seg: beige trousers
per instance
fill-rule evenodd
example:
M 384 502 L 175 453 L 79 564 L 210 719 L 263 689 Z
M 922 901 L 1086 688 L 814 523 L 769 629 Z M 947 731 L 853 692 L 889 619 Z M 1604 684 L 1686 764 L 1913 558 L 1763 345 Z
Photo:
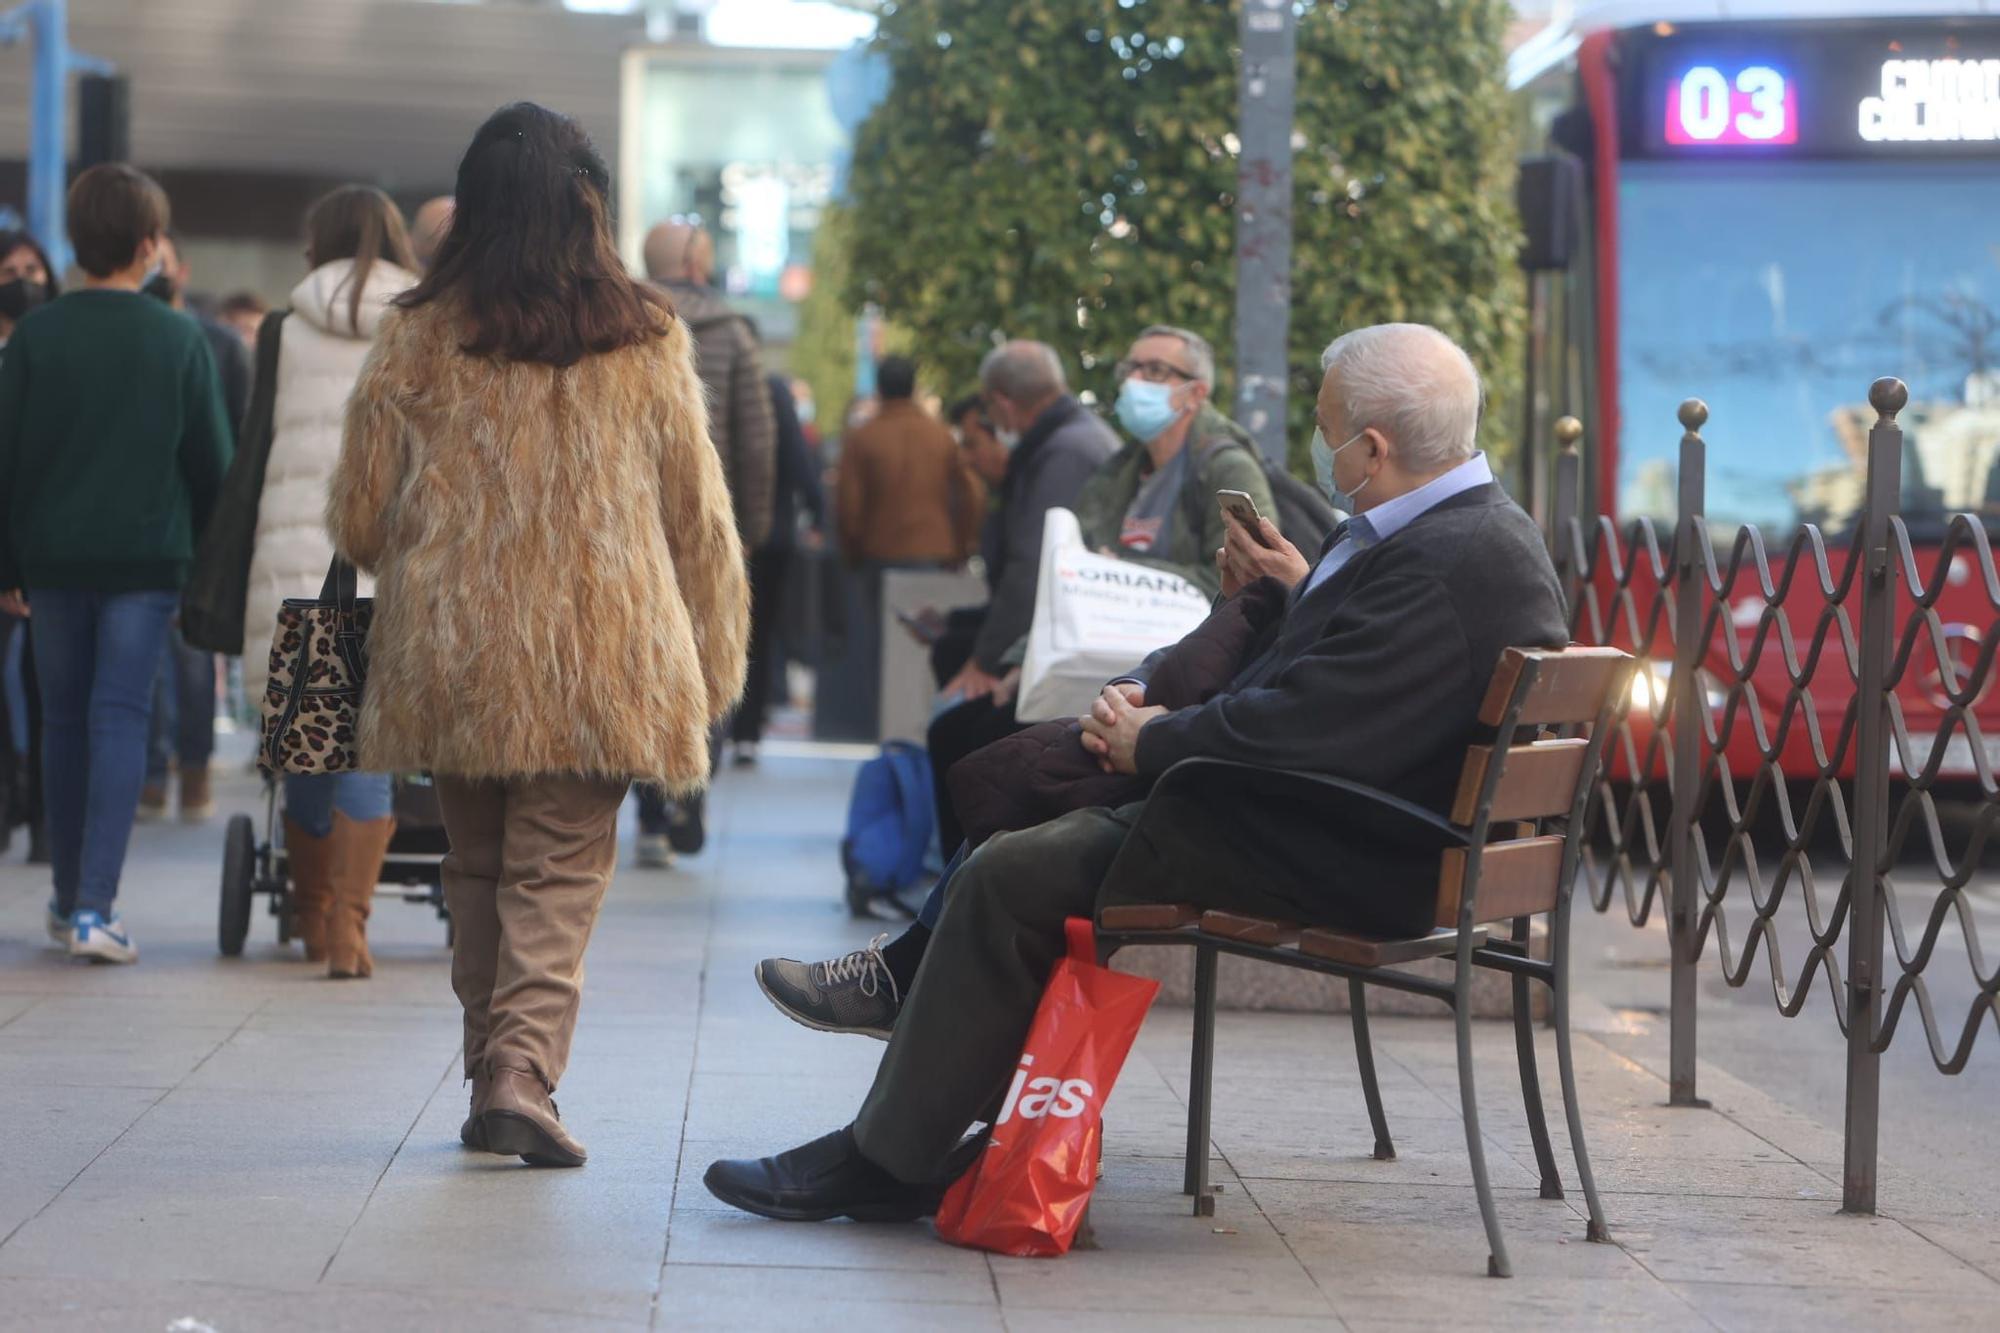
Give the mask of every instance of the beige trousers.
M 493 1064 L 526 1065 L 553 1090 L 566 1066 L 579 1010 L 584 954 L 617 858 L 617 817 L 628 783 L 558 775 L 528 779 L 480 780 L 437 778 L 437 791 L 451 850 L 442 863 L 442 888 L 454 928 L 452 982 L 463 1008 L 465 1073 L 468 1079 Z

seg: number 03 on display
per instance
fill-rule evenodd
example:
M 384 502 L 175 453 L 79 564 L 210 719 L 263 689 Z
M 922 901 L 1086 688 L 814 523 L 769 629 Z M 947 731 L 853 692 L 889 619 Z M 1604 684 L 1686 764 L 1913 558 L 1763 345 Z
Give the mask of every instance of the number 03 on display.
M 1796 94 L 1790 80 L 1768 64 L 1751 65 L 1732 71 L 1710 64 L 1697 64 L 1667 83 L 1665 129 L 1666 143 L 1679 146 L 1741 146 L 1794 144 L 1797 140 Z

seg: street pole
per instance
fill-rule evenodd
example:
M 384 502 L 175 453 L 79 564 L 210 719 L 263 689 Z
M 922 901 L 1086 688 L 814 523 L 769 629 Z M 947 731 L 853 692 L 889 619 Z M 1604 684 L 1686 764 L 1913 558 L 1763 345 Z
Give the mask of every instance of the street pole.
M 1286 414 L 1292 225 L 1292 141 L 1296 68 L 1295 19 L 1291 0 L 1243 0 L 1240 18 L 1242 57 L 1239 103 L 1236 257 L 1237 271 L 1235 326 L 1237 382 L 1234 417 L 1252 435 L 1265 458 L 1281 468 L 1287 457 Z
M 25 35 L 34 45 L 28 161 L 28 228 L 48 254 L 58 273 L 68 268 L 72 259 L 65 228 L 65 180 L 69 73 L 76 72 L 109 73 L 111 69 L 107 62 L 72 52 L 68 47 L 66 0 L 24 0 L 16 8 L 0 13 L 0 45 L 12 45 Z

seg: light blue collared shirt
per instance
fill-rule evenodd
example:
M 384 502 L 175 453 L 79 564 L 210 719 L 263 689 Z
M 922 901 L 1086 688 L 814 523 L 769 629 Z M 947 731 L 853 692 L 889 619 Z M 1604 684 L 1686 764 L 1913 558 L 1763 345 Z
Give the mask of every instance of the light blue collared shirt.
M 1349 520 L 1341 540 L 1328 551 L 1308 577 L 1305 592 L 1310 593 L 1335 574 L 1362 551 L 1397 534 L 1417 518 L 1443 502 L 1466 491 L 1493 482 L 1492 472 L 1483 452 L 1478 452 L 1465 462 L 1408 493 L 1388 500 Z

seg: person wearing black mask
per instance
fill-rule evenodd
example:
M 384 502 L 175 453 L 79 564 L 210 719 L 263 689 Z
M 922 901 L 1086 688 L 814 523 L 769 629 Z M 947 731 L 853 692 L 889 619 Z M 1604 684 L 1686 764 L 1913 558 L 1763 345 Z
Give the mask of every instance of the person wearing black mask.
M 4 347 L 19 320 L 58 294 L 58 286 L 46 254 L 30 234 L 19 231 L 0 231 L 0 349 Z
M 168 233 L 161 248 L 160 268 L 142 288 L 145 293 L 190 316 L 200 327 L 213 353 L 232 432 L 237 428 L 247 407 L 252 382 L 252 366 L 249 353 L 238 334 L 228 326 L 189 306 L 186 297 L 192 266 L 180 255 L 178 236 Z
M 169 771 L 178 775 L 181 819 L 195 824 L 214 814 L 210 769 L 216 709 L 216 664 L 214 655 L 190 646 L 177 629 L 171 632 L 155 690 L 149 731 L 147 771 L 139 802 L 140 819 L 159 819 L 167 815 Z M 170 231 L 162 238 L 158 271 L 143 285 L 142 292 L 195 319 L 210 347 L 228 416 L 227 425 L 232 447 L 247 406 L 253 374 L 249 353 L 234 329 L 187 306 L 186 295 L 191 268 L 179 251 L 177 238 Z
M 27 634 L 29 621 L 10 615 L 0 615 L 0 663 L 11 656 L 15 632 L 22 632 L 20 707 L 16 709 L 11 689 L 0 703 L 0 853 L 9 849 L 14 828 L 25 823 L 30 829 L 30 862 L 47 862 L 46 838 L 41 813 L 41 722 L 39 696 Z M 26 231 L 0 231 L 0 356 L 19 321 L 60 294 L 54 268 L 40 244 Z M 17 749 L 16 737 L 24 737 L 26 743 Z

